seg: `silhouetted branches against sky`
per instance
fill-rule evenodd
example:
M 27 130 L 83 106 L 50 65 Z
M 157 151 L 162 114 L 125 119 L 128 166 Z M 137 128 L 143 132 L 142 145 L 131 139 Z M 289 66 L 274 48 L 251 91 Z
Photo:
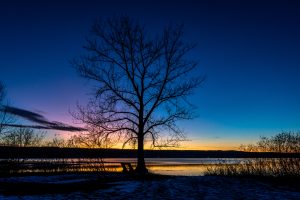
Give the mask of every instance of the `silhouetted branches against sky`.
M 8 115 L 8 113 L 4 111 L 4 112 L 0 110 L 0 136 L 5 134 L 11 131 L 10 127 L 6 125 L 9 123 L 13 123 L 15 120 L 12 116 Z M 4 106 L 4 101 L 6 93 L 5 89 L 5 85 L 0 81 L 0 109 L 3 104 Z
M 91 32 L 91 37 L 87 39 L 87 44 L 83 47 L 88 51 L 86 55 L 74 61 L 75 66 L 81 76 L 94 81 L 96 89 L 94 98 L 86 107 L 78 106 L 79 112 L 74 114 L 75 118 L 84 123 L 94 132 L 96 128 L 100 138 L 106 138 L 113 135 L 116 139 L 121 139 L 125 144 L 136 144 L 139 137 L 145 138 L 152 141 L 152 146 L 173 146 L 179 141 L 184 139 L 184 134 L 178 127 L 176 123 L 179 119 L 189 119 L 193 118 L 192 109 L 186 98 L 204 81 L 204 77 L 190 75 L 197 66 L 197 62 L 186 57 L 194 46 L 184 43 L 182 35 L 182 26 L 169 26 L 159 35 L 153 36 L 153 34 L 146 31 L 145 27 L 139 23 L 126 17 L 96 21 Z M 167 138 L 164 143 L 157 142 L 163 137 Z

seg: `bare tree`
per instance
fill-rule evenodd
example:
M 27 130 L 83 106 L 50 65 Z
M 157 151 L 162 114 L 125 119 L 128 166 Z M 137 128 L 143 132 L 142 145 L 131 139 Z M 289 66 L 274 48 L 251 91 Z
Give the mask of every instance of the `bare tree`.
M 0 81 L 0 144 L 2 145 L 15 146 L 39 146 L 45 134 L 41 132 L 37 133 L 34 132 L 33 129 L 25 128 L 15 128 L 13 123 L 16 121 L 14 117 L 4 108 L 8 106 L 8 105 L 3 103 L 5 95 L 5 88 L 4 84 Z
M 253 152 L 270 152 L 291 153 L 300 153 L 300 132 L 288 132 L 284 131 L 282 132 L 277 134 L 273 136 L 267 137 L 260 137 L 259 142 L 258 140 L 256 144 L 243 145 L 239 148 L 244 151 Z
M 56 136 L 50 141 L 47 141 L 45 145 L 45 146 L 52 147 L 63 147 L 61 148 L 68 147 L 76 147 L 74 146 L 68 146 L 68 141 L 67 141 L 63 138 Z
M 90 132 L 82 132 L 78 134 L 76 134 L 72 136 L 67 140 L 67 144 L 70 146 L 76 147 L 95 148 L 109 148 L 113 147 L 116 143 L 116 141 L 115 141 L 109 137 L 108 137 L 104 139 L 102 135 L 97 132 L 92 132 L 90 129 Z
M 89 148 L 92 146 L 86 145 L 85 146 L 82 144 L 85 144 L 86 141 L 83 142 L 81 139 L 80 135 L 74 135 L 67 139 L 59 136 L 60 135 L 55 135 L 55 137 L 51 139 L 53 140 L 47 141 L 45 146 L 56 147 L 72 148 L 89 147 Z M 89 139 L 88 137 L 87 139 Z
M 0 142 L 2 145 L 9 146 L 16 146 L 20 147 L 35 146 L 40 146 L 42 145 L 42 141 L 45 135 L 45 133 L 43 132 L 36 132 L 32 129 L 26 128 L 17 128 L 19 129 L 14 129 L 14 130 L 4 135 L 0 138 Z
M 8 126 L 7 124 L 14 122 L 15 122 L 15 120 L 8 112 L 7 114 L 6 110 L 2 108 L 8 104 L 6 103 L 4 103 L 5 93 L 6 93 L 4 84 L 0 81 L 0 137 L 1 137 L 5 134 L 6 134 L 12 130 L 12 127 Z
M 127 144 L 137 145 L 138 153 L 138 159 L 136 171 L 142 173 L 147 172 L 144 159 L 144 141 L 152 141 L 152 147 L 163 147 L 176 146 L 178 142 L 184 140 L 185 136 L 175 123 L 181 119 L 191 119 L 193 115 L 193 107 L 186 99 L 196 87 L 200 85 L 204 79 L 198 76 L 193 77 L 191 73 L 198 64 L 186 55 L 195 47 L 185 43 L 182 36 L 182 26 L 168 27 L 159 35 L 153 37 L 146 32 L 145 27 L 133 20 L 126 17 L 121 17 L 105 20 L 97 20 L 92 28 L 92 36 L 88 39 L 85 48 L 88 54 L 73 62 L 76 68 L 82 77 L 95 81 L 96 87 L 95 98 L 85 107 L 79 105 L 79 111 L 74 114 L 75 118 L 86 124 L 93 136 L 97 135 L 98 142 L 110 142 L 114 139 L 123 141 L 123 147 Z
M 4 98 L 5 92 L 5 88 L 2 82 L 0 82 L 0 107 L 2 107 L 2 102 Z M 1 136 L 4 128 L 3 124 L 4 124 L 5 117 L 5 113 L 0 111 L 0 134 Z

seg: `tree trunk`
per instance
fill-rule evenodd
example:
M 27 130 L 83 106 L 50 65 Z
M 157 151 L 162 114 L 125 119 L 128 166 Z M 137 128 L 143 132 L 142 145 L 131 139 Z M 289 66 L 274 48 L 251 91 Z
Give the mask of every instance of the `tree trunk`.
M 148 173 L 148 171 L 145 164 L 144 155 L 144 138 L 142 134 L 141 133 L 138 137 L 138 147 L 137 164 L 137 168 L 136 166 L 135 172 L 140 173 Z

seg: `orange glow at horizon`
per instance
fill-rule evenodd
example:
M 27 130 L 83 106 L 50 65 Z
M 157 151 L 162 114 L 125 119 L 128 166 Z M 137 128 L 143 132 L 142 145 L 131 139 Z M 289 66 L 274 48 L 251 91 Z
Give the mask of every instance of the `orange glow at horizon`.
M 219 141 L 211 140 L 192 140 L 188 141 L 185 141 L 180 143 L 178 147 L 164 148 L 161 149 L 172 150 L 239 150 L 240 145 L 243 144 L 247 144 L 250 142 L 241 141 L 217 140 Z M 50 139 L 56 137 L 67 140 L 68 139 L 73 135 L 76 133 L 68 133 L 60 131 L 59 132 L 55 132 L 48 137 L 48 139 Z M 122 149 L 123 142 L 119 142 L 111 147 L 111 148 L 118 149 Z M 149 144 L 145 144 L 144 148 L 146 149 L 144 150 L 158 150 L 158 148 L 151 148 Z M 126 145 L 124 149 L 132 149 L 132 147 L 128 145 Z
M 251 138 L 254 140 L 249 140 L 249 138 L 228 138 L 224 139 L 214 138 L 209 138 L 205 135 L 201 135 L 201 136 L 190 138 L 192 139 L 182 142 L 180 142 L 178 147 L 167 148 L 163 148 L 161 149 L 170 150 L 240 150 L 241 143 L 242 144 L 249 144 L 255 142 L 255 138 Z M 55 131 L 51 134 L 47 134 L 50 139 L 57 136 L 59 138 L 67 140 L 68 139 L 72 136 L 81 133 L 76 133 L 60 131 Z M 120 140 L 117 144 L 114 145 L 110 148 L 118 149 L 122 149 L 123 143 L 124 142 Z M 144 147 L 146 151 L 147 150 L 158 150 L 158 148 L 152 148 L 149 143 L 145 143 Z M 126 145 L 124 149 L 133 149 L 132 146 Z
M 187 142 L 183 142 L 178 146 L 180 147 L 161 148 L 164 150 L 239 150 L 240 144 L 241 143 L 219 142 L 201 143 L 194 141 L 188 141 Z M 118 143 L 118 144 L 112 147 L 113 148 L 122 149 L 122 147 L 123 143 Z M 158 150 L 158 148 L 152 148 L 148 146 L 150 145 L 145 145 L 145 150 Z M 132 147 L 127 145 L 124 149 L 132 149 Z

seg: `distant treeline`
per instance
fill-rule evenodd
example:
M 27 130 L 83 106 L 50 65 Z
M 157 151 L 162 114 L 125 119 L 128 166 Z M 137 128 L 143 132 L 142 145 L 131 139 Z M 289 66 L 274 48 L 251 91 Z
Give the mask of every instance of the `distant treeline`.
M 2 146 L 0 149 L 0 159 L 28 158 L 136 158 L 137 150 L 123 149 L 99 149 L 93 148 L 94 149 L 83 148 L 70 148 L 48 147 L 8 147 Z M 263 152 L 255 152 L 233 151 L 211 151 L 189 150 L 145 150 L 145 158 L 279 158 L 283 157 L 296 158 L 300 158 L 300 153 L 285 153 Z

